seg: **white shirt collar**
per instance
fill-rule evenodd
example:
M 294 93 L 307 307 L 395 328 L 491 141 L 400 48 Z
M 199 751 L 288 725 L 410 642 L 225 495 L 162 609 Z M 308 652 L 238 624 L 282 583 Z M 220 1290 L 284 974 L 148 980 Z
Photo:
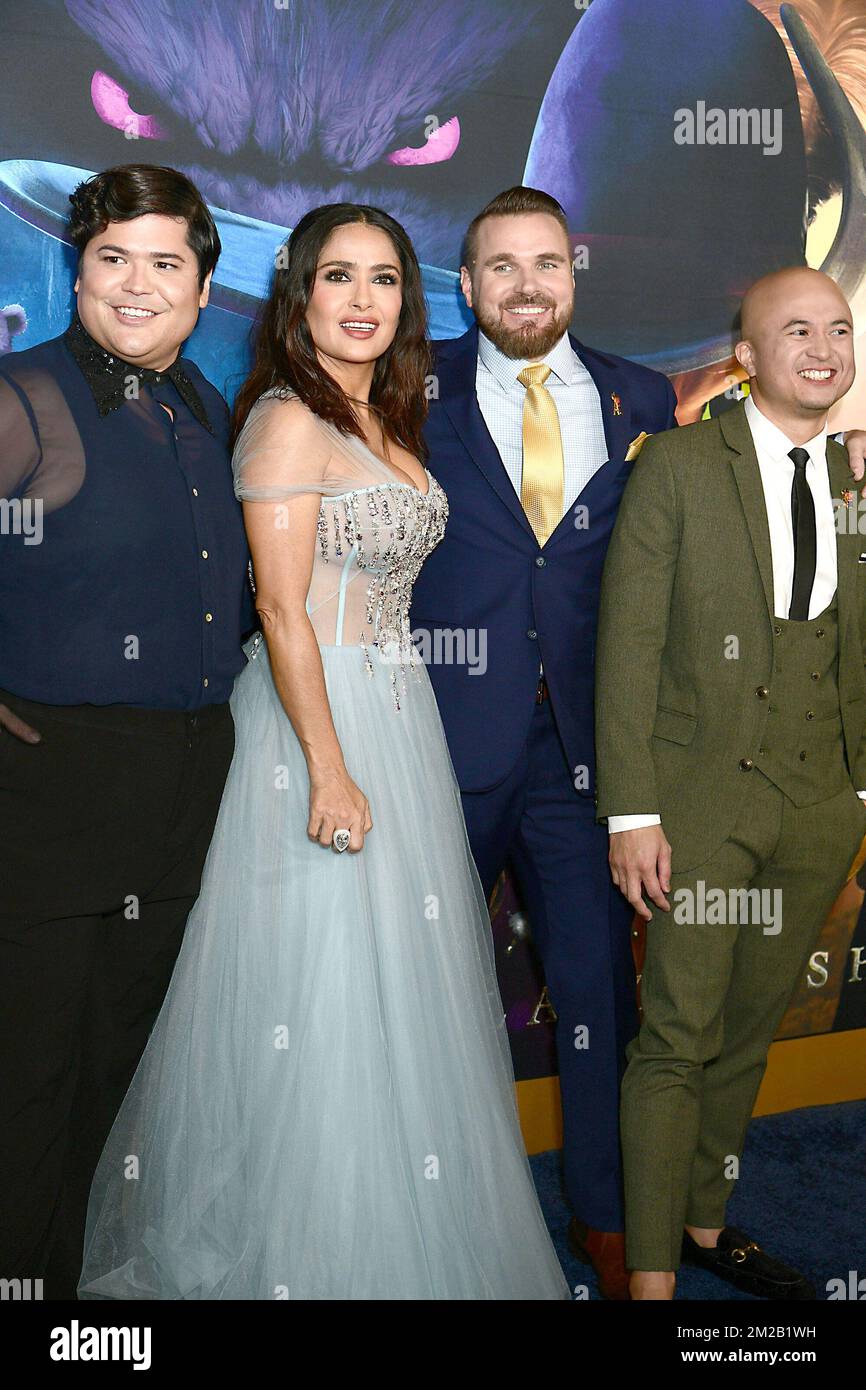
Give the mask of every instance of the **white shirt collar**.
M 478 349 L 479 358 L 505 392 L 514 388 L 519 372 L 529 365 L 529 359 L 520 360 L 507 357 L 479 328 Z M 551 368 L 551 372 L 565 384 L 571 384 L 578 373 L 579 364 L 566 331 L 554 346 L 541 360 Z
M 745 401 L 745 413 L 753 438 L 757 450 L 762 451 L 775 462 L 783 463 L 793 469 L 793 462 L 788 455 L 795 446 L 779 427 L 760 411 L 750 394 Z M 801 446 L 808 451 L 811 463 L 815 465 L 825 465 L 828 432 L 826 427 Z

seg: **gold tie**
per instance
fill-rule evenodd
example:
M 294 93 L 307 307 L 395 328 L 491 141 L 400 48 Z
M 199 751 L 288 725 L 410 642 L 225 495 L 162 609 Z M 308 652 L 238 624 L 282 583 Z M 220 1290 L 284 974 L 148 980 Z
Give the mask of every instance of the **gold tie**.
M 544 384 L 551 371 L 550 367 L 542 363 L 526 367 L 516 377 L 526 388 L 522 420 L 523 448 L 523 463 L 521 485 L 521 502 L 540 546 L 544 544 L 562 519 L 564 507 L 564 461 L 559 418 L 554 400 Z

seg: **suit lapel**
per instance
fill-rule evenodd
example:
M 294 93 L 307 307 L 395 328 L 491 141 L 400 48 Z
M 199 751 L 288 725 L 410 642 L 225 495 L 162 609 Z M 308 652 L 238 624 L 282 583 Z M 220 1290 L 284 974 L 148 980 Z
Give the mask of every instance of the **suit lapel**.
M 436 367 L 439 384 L 439 402 L 473 460 L 491 487 L 524 530 L 535 540 L 534 533 L 488 429 L 478 403 L 476 392 L 478 333 L 477 325 L 473 325 L 459 341 L 450 355 L 439 360 Z
M 571 346 L 590 375 L 599 394 L 607 452 L 607 461 L 599 467 L 586 484 L 547 541 L 547 546 L 551 546 L 565 535 L 574 535 L 573 516 L 574 508 L 580 504 L 588 504 L 588 496 L 600 487 L 608 486 L 612 480 L 625 466 L 625 454 L 632 439 L 632 412 L 629 391 L 621 380 L 622 371 L 611 359 L 586 347 L 569 334 Z
M 719 417 L 720 428 L 725 441 L 734 452 L 731 464 L 748 526 L 770 617 L 774 615 L 774 594 L 771 545 L 766 505 L 757 457 L 750 429 L 745 416 L 743 401 Z
M 609 358 L 586 347 L 569 335 L 572 347 L 592 378 L 599 394 L 602 412 L 608 462 L 622 461 L 633 437 L 631 400 L 627 385 L 622 382 L 622 369 Z

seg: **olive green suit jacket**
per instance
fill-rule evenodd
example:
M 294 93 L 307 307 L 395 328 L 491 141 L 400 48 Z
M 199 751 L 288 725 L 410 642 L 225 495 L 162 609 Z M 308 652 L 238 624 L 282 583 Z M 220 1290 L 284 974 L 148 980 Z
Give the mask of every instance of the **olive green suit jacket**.
M 728 837 L 747 791 L 743 762 L 757 757 L 769 707 L 758 691 L 772 685 L 774 608 L 771 542 L 759 466 L 742 402 L 721 417 L 653 436 L 643 446 L 624 490 L 603 571 L 596 655 L 597 816 L 658 812 L 672 849 L 674 872 L 703 863 Z M 828 439 L 827 459 L 833 504 L 846 511 L 844 524 L 837 525 L 839 657 L 838 684 L 848 770 L 855 788 L 866 788 L 866 539 L 842 499 L 843 490 L 854 488 L 844 448 Z

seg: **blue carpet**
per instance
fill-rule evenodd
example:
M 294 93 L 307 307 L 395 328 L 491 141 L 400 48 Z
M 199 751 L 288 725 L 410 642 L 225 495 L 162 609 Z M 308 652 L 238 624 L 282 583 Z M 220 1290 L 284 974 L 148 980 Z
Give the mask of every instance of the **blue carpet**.
M 727 1208 L 727 1222 L 744 1230 L 770 1253 L 805 1273 L 815 1284 L 819 1299 L 827 1299 L 827 1280 L 841 1278 L 848 1284 L 849 1271 L 857 1271 L 858 1278 L 866 1278 L 866 1101 L 803 1109 L 755 1119 L 750 1124 L 739 1178 Z M 563 1191 L 559 1150 L 533 1156 L 530 1161 L 542 1209 L 564 1271 L 572 1287 L 585 1285 L 592 1300 L 600 1297 L 592 1269 L 578 1261 L 568 1248 L 566 1234 L 570 1211 Z M 758 1301 L 702 1270 L 683 1266 L 677 1279 L 677 1299 Z

